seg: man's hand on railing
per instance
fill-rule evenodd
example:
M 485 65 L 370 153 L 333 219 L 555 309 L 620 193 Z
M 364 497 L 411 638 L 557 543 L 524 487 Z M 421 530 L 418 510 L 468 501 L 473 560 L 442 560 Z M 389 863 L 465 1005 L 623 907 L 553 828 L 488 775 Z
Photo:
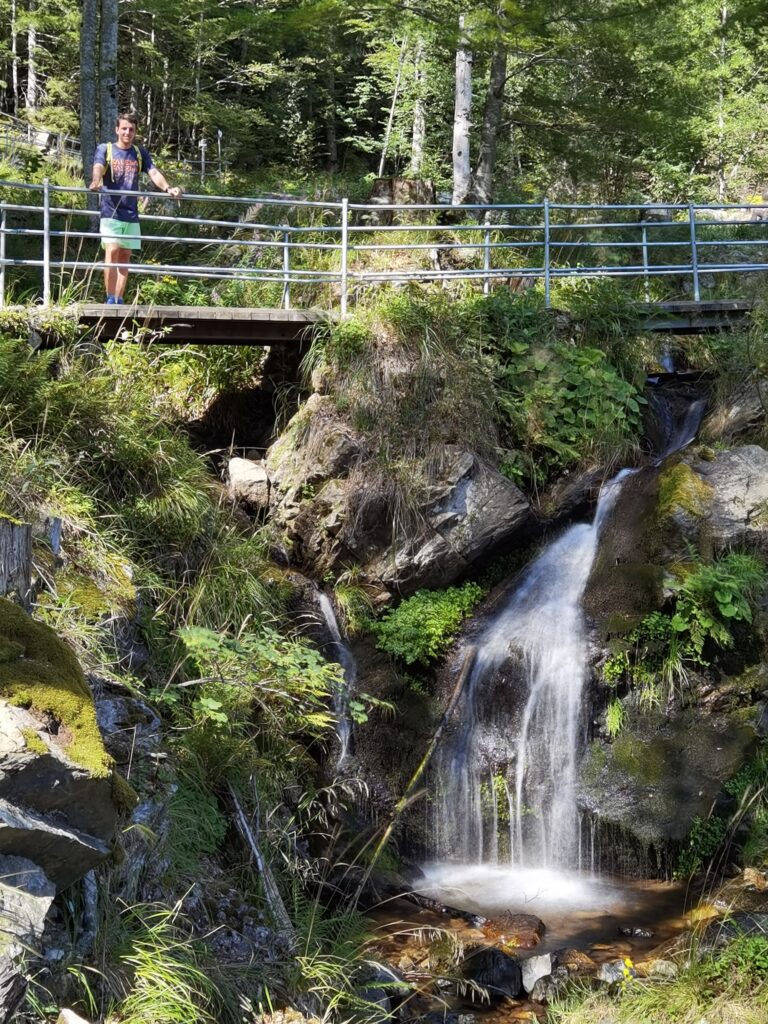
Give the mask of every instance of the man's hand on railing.
M 90 190 L 97 191 L 101 190 L 102 186 L 102 181 L 94 178 L 91 182 L 88 187 Z

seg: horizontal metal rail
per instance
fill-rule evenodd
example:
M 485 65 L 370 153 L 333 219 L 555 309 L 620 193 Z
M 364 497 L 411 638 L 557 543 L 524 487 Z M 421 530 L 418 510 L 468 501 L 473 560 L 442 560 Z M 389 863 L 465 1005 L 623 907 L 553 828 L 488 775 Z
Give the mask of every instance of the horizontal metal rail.
M 279 195 L 262 197 L 187 195 L 177 201 L 155 191 L 126 193 L 140 201 L 144 243 L 153 257 L 122 264 L 105 263 L 99 241 L 95 195 L 85 188 L 0 181 L 0 306 L 19 294 L 28 298 L 38 280 L 41 301 L 68 300 L 98 301 L 101 270 L 123 265 L 136 275 L 137 300 L 183 304 L 283 306 L 288 309 L 296 296 L 293 286 L 302 287 L 302 305 L 347 311 L 349 302 L 372 287 L 424 284 L 453 288 L 463 283 L 488 293 L 494 288 L 543 283 L 546 302 L 551 303 L 551 283 L 589 278 L 638 279 L 647 299 L 656 298 L 693 297 L 697 302 L 722 274 L 751 275 L 768 272 L 768 204 L 572 204 L 544 203 L 404 205 L 307 200 Z

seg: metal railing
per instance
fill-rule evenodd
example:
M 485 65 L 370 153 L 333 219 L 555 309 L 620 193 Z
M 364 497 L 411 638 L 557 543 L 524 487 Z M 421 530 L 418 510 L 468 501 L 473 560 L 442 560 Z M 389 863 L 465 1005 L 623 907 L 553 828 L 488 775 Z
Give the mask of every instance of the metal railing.
M 176 202 L 156 192 L 141 192 L 143 242 L 153 257 L 130 263 L 130 274 L 139 276 L 138 299 L 160 303 L 163 291 L 178 297 L 167 304 L 257 305 L 289 308 L 300 290 L 303 304 L 347 312 L 350 303 L 373 288 L 417 283 L 452 288 L 472 286 L 487 294 L 495 287 L 522 289 L 542 281 L 546 305 L 550 305 L 555 282 L 592 277 L 632 279 L 648 302 L 683 294 L 699 303 L 704 289 L 715 293 L 725 275 L 735 275 L 728 284 L 768 271 L 768 205 L 618 204 L 609 205 L 540 203 L 448 206 L 444 204 L 400 205 L 310 201 L 287 197 L 246 197 L 189 195 Z M 98 214 L 88 189 L 55 186 L 46 180 L 43 184 L 0 182 L 0 306 L 13 288 L 28 299 L 38 278 L 41 302 L 90 298 L 99 291 L 97 271 L 106 267 L 98 243 Z M 200 286 L 190 302 L 189 286 Z

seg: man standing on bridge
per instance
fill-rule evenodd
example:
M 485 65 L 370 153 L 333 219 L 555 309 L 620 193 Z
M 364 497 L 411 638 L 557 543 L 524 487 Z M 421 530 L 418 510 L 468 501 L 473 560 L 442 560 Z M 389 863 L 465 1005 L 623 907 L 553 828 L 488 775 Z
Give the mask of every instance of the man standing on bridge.
M 181 196 L 181 188 L 170 187 L 165 177 L 154 164 L 148 149 L 134 142 L 137 128 L 137 117 L 131 113 L 119 114 L 115 127 L 117 143 L 99 143 L 95 152 L 92 179 L 89 188 L 95 191 L 101 190 L 101 216 L 100 227 L 102 246 L 105 252 L 104 278 L 108 304 L 123 304 L 128 275 L 131 252 L 140 250 L 141 244 L 137 195 L 120 194 L 125 191 L 138 192 L 140 172 L 145 172 L 156 186 L 174 198 Z

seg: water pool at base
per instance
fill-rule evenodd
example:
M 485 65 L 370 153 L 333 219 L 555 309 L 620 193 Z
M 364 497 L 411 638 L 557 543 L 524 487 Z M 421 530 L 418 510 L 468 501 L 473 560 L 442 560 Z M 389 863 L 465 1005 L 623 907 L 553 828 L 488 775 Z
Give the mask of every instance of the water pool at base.
M 508 912 L 533 914 L 545 922 L 546 931 L 536 952 L 571 946 L 598 954 L 603 945 L 608 956 L 630 951 L 637 956 L 654 948 L 683 929 L 686 889 L 682 884 L 601 877 L 557 870 L 495 865 L 434 863 L 422 866 L 423 876 L 416 885 L 419 893 L 447 906 L 483 917 L 498 917 Z M 650 937 L 622 935 L 621 929 L 640 929 L 654 932 Z

